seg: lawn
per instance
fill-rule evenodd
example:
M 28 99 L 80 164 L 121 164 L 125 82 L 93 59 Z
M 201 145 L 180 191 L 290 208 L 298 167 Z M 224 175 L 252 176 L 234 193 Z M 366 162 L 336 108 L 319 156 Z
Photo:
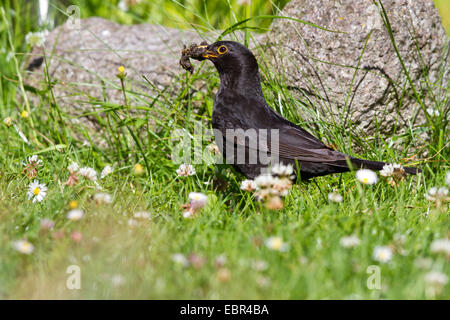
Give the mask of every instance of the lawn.
M 0 95 L 0 135 L 3 139 L 0 147 L 0 298 L 5 299 L 395 299 L 449 299 L 450 219 L 448 210 L 450 178 L 448 117 L 450 110 L 449 83 L 440 83 L 446 94 L 430 107 L 437 111 L 424 128 L 412 129 L 400 137 L 395 147 L 380 136 L 360 138 L 354 133 L 319 119 L 314 127 L 303 121 L 298 104 L 277 76 L 262 66 L 264 93 L 270 105 L 288 119 L 305 127 L 315 135 L 345 152 L 362 158 L 418 166 L 424 171 L 393 184 L 378 174 L 378 181 L 371 185 L 362 184 L 353 172 L 322 177 L 293 185 L 280 210 L 271 210 L 256 200 L 253 193 L 240 189 L 244 178 L 227 165 L 194 164 L 195 174 L 184 176 L 176 172 L 180 164 L 172 161 L 170 155 L 174 147 L 170 139 L 175 128 L 194 133 L 195 122 L 210 128 L 211 107 L 218 84 L 217 73 L 199 73 L 181 78 L 177 97 L 161 96 L 155 104 L 160 107 L 140 118 L 127 112 L 138 107 L 149 111 L 152 103 L 123 106 L 98 110 L 99 126 L 109 146 L 100 148 L 90 137 L 89 131 L 72 125 L 74 119 L 49 98 L 38 104 L 23 97 L 31 95 L 30 88 L 23 86 L 20 66 L 30 49 L 25 40 L 26 33 L 39 29 L 30 2 L 7 1 L 0 15 L 1 66 Z M 122 23 L 148 22 L 162 23 L 167 15 L 187 26 L 188 16 L 180 18 L 180 11 L 176 1 L 158 1 L 159 5 L 149 3 L 144 11 L 122 12 L 112 1 L 72 1 L 83 8 L 82 16 L 101 15 Z M 257 14 L 270 14 L 277 11 L 263 1 L 257 1 L 252 12 L 234 3 L 228 6 L 226 1 L 208 1 L 210 7 L 200 5 L 203 1 L 187 1 L 192 20 L 206 28 L 224 28 L 236 22 L 235 18 Z M 193 217 L 185 218 L 183 214 L 191 192 L 200 192 L 207 196 L 206 205 Z M 210 79 L 207 92 L 191 94 L 191 84 L 204 79 Z M 54 8 L 64 8 L 65 1 L 53 1 Z M 429 141 L 420 140 L 419 134 L 425 132 L 431 137 Z M 62 14 L 55 9 L 53 17 L 57 24 Z M 441 196 L 433 194 L 433 187 L 441 188 Z M 210 141 L 204 140 L 202 146 L 207 153 Z M 341 195 L 342 199 L 329 197 L 330 192 Z M 138 94 L 130 90 L 125 93 L 131 98 Z M 39 93 L 50 98 L 50 91 Z M 154 119 L 165 119 L 156 126 Z M 120 77 L 111 80 L 120 85 Z M 445 1 L 435 1 L 445 8 Z M 355 140 L 359 148 L 353 150 Z

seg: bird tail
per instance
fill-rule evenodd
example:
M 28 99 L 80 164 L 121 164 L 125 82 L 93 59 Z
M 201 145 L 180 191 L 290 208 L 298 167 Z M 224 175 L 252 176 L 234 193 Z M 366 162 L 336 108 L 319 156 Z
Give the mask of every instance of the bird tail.
M 374 170 L 382 170 L 383 166 L 386 164 L 385 162 L 373 161 L 355 158 L 350 158 L 351 163 L 359 168 L 364 168 Z M 406 173 L 415 175 L 416 174 L 422 172 L 422 170 L 415 167 L 404 167 L 404 169 Z

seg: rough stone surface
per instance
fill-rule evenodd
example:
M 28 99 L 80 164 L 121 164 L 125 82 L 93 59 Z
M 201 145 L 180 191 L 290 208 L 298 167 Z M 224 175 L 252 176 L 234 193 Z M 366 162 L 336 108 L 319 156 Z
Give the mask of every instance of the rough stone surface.
M 320 107 L 320 112 L 330 120 L 347 127 L 351 125 L 358 133 L 370 135 L 376 132 L 379 125 L 379 132 L 389 137 L 396 127 L 397 133 L 408 128 L 410 123 L 414 126 L 425 123 L 425 116 L 413 95 L 377 7 L 371 0 L 343 0 L 339 1 L 319 0 L 312 1 L 302 0 L 291 0 L 280 14 L 308 21 L 331 30 L 343 31 L 346 33 L 334 33 L 322 30 L 291 20 L 276 20 L 272 25 L 272 31 L 266 35 L 272 49 L 268 51 L 272 66 L 285 77 L 287 82 L 299 98 L 306 103 L 313 101 L 311 105 Z M 431 0 L 384 0 L 383 4 L 388 15 L 398 49 L 413 82 L 418 91 L 427 92 L 427 96 L 423 97 L 427 108 L 433 108 L 432 97 L 440 99 L 446 95 L 445 90 L 436 88 L 426 91 L 425 75 L 428 71 L 428 79 L 433 83 L 446 87 L 448 82 L 448 51 L 444 52 L 446 37 L 439 14 Z M 446 80 L 439 81 L 441 70 L 447 70 L 444 76 Z M 363 49 L 371 31 L 371 34 L 363 54 Z M 420 50 L 421 58 L 417 54 L 417 46 Z M 443 59 L 447 60 L 447 64 L 443 65 Z
M 178 30 L 155 25 L 143 24 L 127 26 L 118 24 L 101 18 L 91 18 L 81 20 L 80 28 L 76 29 L 68 23 L 56 28 L 47 37 L 43 48 L 35 47 L 32 52 L 30 59 L 30 63 L 43 56 L 44 50 L 49 68 L 49 77 L 54 84 L 53 91 L 58 104 L 67 111 L 76 114 L 89 110 L 87 106 L 79 102 L 95 98 L 103 100 L 105 93 L 107 101 L 114 103 L 123 103 L 123 97 L 120 87 L 120 81 L 116 76 L 119 66 L 124 66 L 127 74 L 127 87 L 150 97 L 156 94 L 143 78 L 143 74 L 160 90 L 173 85 L 184 72 L 178 64 L 181 49 L 183 44 L 202 40 L 196 32 Z M 44 63 L 27 72 L 26 82 L 40 88 L 44 88 L 48 85 L 43 73 Z

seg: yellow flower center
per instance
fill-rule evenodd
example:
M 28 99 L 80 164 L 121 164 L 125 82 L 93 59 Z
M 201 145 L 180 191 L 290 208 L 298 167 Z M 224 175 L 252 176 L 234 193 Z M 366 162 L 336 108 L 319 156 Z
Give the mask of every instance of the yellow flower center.
M 282 240 L 280 238 L 276 238 L 272 240 L 272 248 L 276 250 L 282 249 L 281 248 L 283 244 Z
M 37 196 L 39 194 L 40 190 L 38 187 L 36 187 L 33 192 L 33 194 Z
M 78 201 L 74 200 L 73 200 L 69 202 L 69 207 L 72 209 L 74 209 L 78 207 Z
M 369 183 L 369 179 L 366 177 L 367 178 L 363 178 L 362 181 L 364 184 L 368 184 Z
M 21 117 L 23 118 L 27 118 L 28 117 L 28 113 L 25 109 L 23 112 L 22 110 Z
M 23 242 L 22 245 L 21 251 L 28 251 L 28 250 L 30 247 L 30 243 L 26 242 Z
M 124 73 L 125 71 L 125 70 L 124 66 L 120 66 L 119 65 L 118 70 L 120 73 Z

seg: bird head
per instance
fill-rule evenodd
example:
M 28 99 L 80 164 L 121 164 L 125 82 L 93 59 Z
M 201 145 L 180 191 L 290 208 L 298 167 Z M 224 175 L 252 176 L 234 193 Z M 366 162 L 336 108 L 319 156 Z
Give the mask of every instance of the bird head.
M 240 43 L 232 41 L 219 41 L 208 45 L 201 45 L 198 47 L 201 52 L 197 57 L 193 57 L 194 59 L 201 60 L 208 59 L 215 65 L 219 73 L 224 73 L 229 72 L 233 73 L 245 71 L 246 72 L 251 72 L 253 71 L 258 72 L 258 67 L 256 59 L 251 51 L 246 47 Z

